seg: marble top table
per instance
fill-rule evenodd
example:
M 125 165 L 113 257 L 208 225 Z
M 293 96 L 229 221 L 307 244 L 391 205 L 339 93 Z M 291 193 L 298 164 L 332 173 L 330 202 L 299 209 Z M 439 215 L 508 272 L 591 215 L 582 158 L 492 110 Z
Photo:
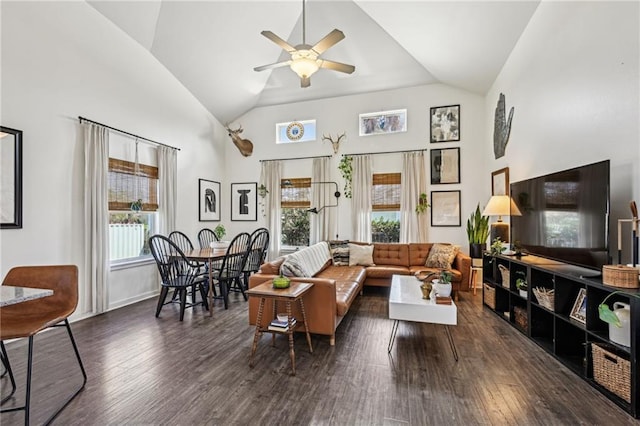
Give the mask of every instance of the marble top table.
M 27 301 L 49 296 L 53 295 L 53 290 L 36 288 L 2 285 L 0 288 L 0 307 L 6 306 Z

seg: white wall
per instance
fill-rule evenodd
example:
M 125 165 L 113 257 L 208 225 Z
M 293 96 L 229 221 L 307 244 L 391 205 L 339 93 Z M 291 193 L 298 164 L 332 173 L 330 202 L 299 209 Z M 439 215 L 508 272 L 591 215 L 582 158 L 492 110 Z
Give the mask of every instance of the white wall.
M 485 144 L 484 97 L 444 85 L 436 84 L 409 88 L 260 108 L 254 109 L 237 120 L 245 130 L 243 135 L 254 142 L 254 155 L 244 159 L 235 148 L 227 150 L 227 163 L 235 165 L 228 169 L 227 182 L 259 181 L 261 159 L 293 158 L 311 156 L 334 155 L 330 142 L 321 140 L 321 134 L 331 134 L 335 138 L 337 134 L 346 131 L 347 137 L 341 144 L 339 153 L 332 158 L 333 180 L 337 181 L 343 193 L 344 182 L 337 167 L 342 154 L 456 147 L 461 147 L 461 185 L 428 185 L 426 190 L 461 190 L 461 227 L 433 227 L 428 230 L 428 240 L 435 242 L 443 241 L 460 244 L 464 252 L 468 251 L 465 223 L 477 203 L 485 205 L 488 200 L 490 176 L 482 176 Z M 461 104 L 461 142 L 429 144 L 429 107 Z M 358 114 L 405 108 L 407 112 L 408 132 L 360 137 L 358 129 Z M 307 119 L 317 119 L 318 140 L 314 142 L 276 145 L 275 140 L 275 123 Z M 401 154 L 373 155 L 374 172 L 400 172 L 402 167 Z M 339 238 L 351 238 L 351 200 L 341 197 L 338 205 L 339 229 Z M 283 177 L 311 177 L 311 160 L 284 161 Z M 232 222 L 229 226 L 234 232 L 264 225 L 263 217 L 259 217 L 259 222 L 255 224 Z
M 79 115 L 158 141 L 181 148 L 178 157 L 178 210 L 177 227 L 194 238 L 200 226 L 198 219 L 197 186 L 199 177 L 222 181 L 224 176 L 223 145 L 227 137 L 221 125 L 195 99 L 189 92 L 144 49 L 85 2 L 2 2 L 1 125 L 24 130 L 23 175 L 23 230 L 0 230 L 0 276 L 16 265 L 69 263 L 79 265 L 83 281 L 83 150 L 79 136 Z M 147 266 L 111 272 L 109 306 L 116 307 L 156 293 L 158 287 L 155 264 Z
M 640 202 L 640 106 L 639 59 L 640 45 L 639 2 L 541 2 L 486 98 L 485 123 L 493 123 L 493 115 L 500 92 L 505 94 L 507 107 L 515 107 L 510 139 L 504 157 L 494 160 L 492 147 L 493 127 L 487 124 L 484 151 L 488 168 L 485 173 L 508 166 L 512 182 L 607 159 L 611 159 L 611 252 L 615 258 L 617 219 L 630 217 L 629 200 Z

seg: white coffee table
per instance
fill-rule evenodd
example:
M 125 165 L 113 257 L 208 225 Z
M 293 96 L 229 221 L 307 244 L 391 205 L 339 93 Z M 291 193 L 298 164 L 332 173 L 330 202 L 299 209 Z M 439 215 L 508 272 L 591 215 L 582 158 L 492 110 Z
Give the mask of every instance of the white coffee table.
M 427 300 L 422 298 L 422 292 L 420 288 L 421 282 L 411 275 L 393 275 L 391 285 L 389 300 L 389 318 L 394 320 L 394 324 L 392 330 L 388 347 L 388 352 L 391 352 L 395 339 L 398 327 L 399 321 L 407 321 L 427 323 L 443 324 L 454 356 L 455 360 L 458 361 L 457 351 L 450 331 L 449 326 L 457 324 L 457 308 L 452 300 L 451 305 L 440 304 L 436 304 L 434 300 Z

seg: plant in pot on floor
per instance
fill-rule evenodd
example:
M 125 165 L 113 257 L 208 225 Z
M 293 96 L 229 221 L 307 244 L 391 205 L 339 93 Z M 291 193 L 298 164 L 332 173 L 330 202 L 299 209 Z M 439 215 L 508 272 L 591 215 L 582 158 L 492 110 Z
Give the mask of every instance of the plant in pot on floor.
M 482 215 L 478 204 L 475 212 L 471 214 L 470 218 L 467 221 L 467 233 L 470 246 L 469 253 L 472 258 L 482 258 L 482 253 L 486 246 L 486 242 L 489 234 L 489 217 Z
M 526 276 L 525 272 L 521 271 L 517 271 L 515 275 L 519 277 L 516 280 L 516 287 L 519 291 L 519 295 L 524 298 L 527 298 L 528 290 L 528 284 L 526 280 Z

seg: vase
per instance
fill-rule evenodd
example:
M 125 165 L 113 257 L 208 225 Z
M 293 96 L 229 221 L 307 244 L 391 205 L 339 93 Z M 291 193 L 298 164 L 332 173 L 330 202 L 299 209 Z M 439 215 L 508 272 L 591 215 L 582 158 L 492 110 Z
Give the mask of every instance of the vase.
M 527 290 L 519 290 L 519 294 L 521 297 L 526 299 L 527 297 Z
M 448 297 L 451 295 L 452 289 L 452 284 L 450 283 L 443 283 L 438 280 L 433 280 L 433 285 L 436 295 L 440 297 Z
M 423 295 L 423 299 L 425 299 L 429 300 L 430 298 L 430 294 L 432 290 L 432 284 L 428 282 L 424 282 L 420 287 Z
M 478 259 L 482 258 L 482 256 L 483 252 L 486 247 L 486 244 L 476 243 L 471 243 L 469 246 L 470 257 L 473 258 Z

